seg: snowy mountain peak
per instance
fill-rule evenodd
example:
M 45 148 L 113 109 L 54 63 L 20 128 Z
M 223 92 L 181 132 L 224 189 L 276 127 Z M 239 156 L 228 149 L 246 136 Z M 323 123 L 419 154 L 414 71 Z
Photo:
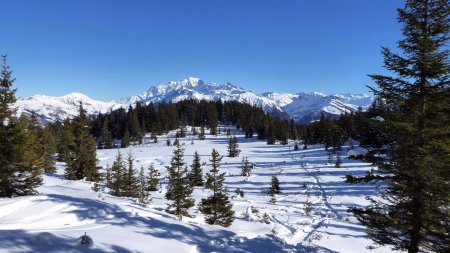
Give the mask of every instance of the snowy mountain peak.
M 260 107 L 267 112 L 292 118 L 298 122 L 305 123 L 318 119 L 321 113 L 325 113 L 331 117 L 337 117 L 342 113 L 347 113 L 355 111 L 360 107 L 364 109 L 368 108 L 374 99 L 366 94 L 340 94 L 328 95 L 318 92 L 305 93 L 301 92 L 294 94 L 290 93 L 270 92 L 259 94 L 244 89 L 231 83 L 219 84 L 204 81 L 195 77 L 189 77 L 179 81 L 172 81 L 151 87 L 146 91 L 137 95 L 108 102 L 94 100 L 81 93 L 73 93 L 60 97 L 53 97 L 42 95 L 37 95 L 18 100 L 14 106 L 18 109 L 18 113 L 27 115 L 33 112 L 44 122 L 53 122 L 57 120 L 63 120 L 68 117 L 73 117 L 78 114 L 78 107 L 80 101 L 89 114 L 105 113 L 111 110 L 133 106 L 138 102 L 142 104 L 169 102 L 176 102 L 187 99 L 205 100 L 214 101 L 218 100 L 225 101 L 236 101 Z

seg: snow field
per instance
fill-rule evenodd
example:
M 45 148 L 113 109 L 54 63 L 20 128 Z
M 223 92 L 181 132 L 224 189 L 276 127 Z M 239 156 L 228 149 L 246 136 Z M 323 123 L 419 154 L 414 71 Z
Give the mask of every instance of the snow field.
M 212 148 L 216 148 L 223 157 L 220 170 L 226 173 L 226 183 L 235 211 L 235 222 L 229 228 L 207 225 L 196 207 L 190 210 L 191 218 L 183 217 L 182 221 L 164 212 L 167 202 L 164 197 L 166 183 L 166 167 L 170 162 L 174 146 L 165 146 L 167 138 L 174 139 L 175 131 L 159 138 L 156 144 L 145 138 L 144 143 L 119 150 L 125 158 L 131 152 L 138 170 L 142 165 L 146 170 L 152 162 L 161 173 L 163 190 L 151 193 L 152 202 L 145 206 L 129 198 L 121 198 L 108 195 L 103 187 L 100 193 L 93 192 L 91 182 L 64 180 L 64 164 L 57 163 L 58 173 L 44 175 L 44 185 L 39 188 L 39 195 L 0 200 L 0 252 L 194 252 L 364 252 L 371 241 L 365 237 L 364 229 L 347 210 L 351 206 L 368 204 L 365 196 L 377 196 L 376 185 L 349 185 L 344 182 L 344 176 L 349 173 L 360 175 L 372 168 L 370 164 L 349 160 L 344 155 L 341 169 L 327 163 L 327 153 L 320 145 L 310 146 L 308 150 L 293 151 L 293 143 L 286 145 L 267 145 L 262 141 L 245 139 L 240 132 L 234 130 L 239 139 L 240 157 L 227 158 L 227 139 L 225 135 L 207 136 L 206 140 L 201 141 L 189 135 L 179 140 L 185 149 L 185 162 L 190 165 L 195 151 L 199 151 L 202 161 L 207 163 L 202 167 L 205 174 L 210 170 L 209 161 Z M 100 166 L 104 169 L 112 165 L 118 150 L 98 150 L 97 155 Z M 277 176 L 280 182 L 282 194 L 276 196 L 276 202 L 272 203 L 266 193 L 272 176 Z M 240 176 L 243 155 L 257 164 L 249 179 Z M 78 238 L 85 232 L 93 238 L 95 244 L 91 247 L 79 246 Z M 202 187 L 195 187 L 193 194 L 196 204 L 211 193 Z M 389 248 L 379 248 L 374 252 L 390 252 Z M 236 192 L 238 188 L 244 192 L 244 197 L 239 196 Z

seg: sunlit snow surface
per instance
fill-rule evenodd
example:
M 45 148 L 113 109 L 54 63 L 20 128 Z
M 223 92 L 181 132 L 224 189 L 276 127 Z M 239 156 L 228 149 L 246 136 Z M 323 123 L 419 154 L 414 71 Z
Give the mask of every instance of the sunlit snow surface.
M 245 139 L 238 131 L 239 146 L 242 151 L 239 158 L 226 158 L 227 139 L 223 134 L 216 137 L 208 135 L 206 140 L 200 141 L 189 135 L 180 141 L 184 143 L 186 163 L 191 164 L 194 152 L 198 151 L 203 162 L 208 163 L 203 168 L 205 174 L 209 169 L 211 148 L 215 148 L 224 156 L 220 170 L 226 173 L 226 182 L 236 213 L 235 223 L 228 228 L 206 225 L 196 206 L 190 212 L 193 218 L 185 218 L 181 221 L 164 212 L 167 203 L 164 198 L 165 190 L 152 193 L 152 202 L 148 205 L 141 205 L 132 199 L 115 197 L 104 193 L 92 192 L 92 183 L 80 181 L 68 181 L 63 178 L 64 164 L 58 164 L 58 173 L 44 175 L 44 185 L 39 188 L 40 195 L 0 199 L 0 252 L 285 252 L 365 252 L 371 241 L 365 237 L 364 228 L 346 211 L 348 207 L 368 204 L 364 197 L 377 195 L 376 184 L 348 185 L 343 182 L 343 177 L 349 173 L 360 175 L 372 168 L 369 164 L 345 159 L 341 169 L 327 164 L 327 152 L 320 146 L 309 146 L 308 150 L 292 151 L 293 145 L 266 145 L 265 142 Z M 135 158 L 136 168 L 147 167 L 152 162 L 162 173 L 164 190 L 166 186 L 166 167 L 170 160 L 173 148 L 165 146 L 167 136 L 160 136 L 158 144 L 147 143 L 120 150 L 125 157 L 130 151 Z M 282 194 L 276 197 L 277 201 L 273 204 L 265 193 L 273 175 L 277 176 L 281 183 Z M 99 165 L 105 167 L 112 164 L 118 150 L 98 150 Z M 248 180 L 240 176 L 242 155 L 246 157 L 257 166 Z M 79 246 L 79 237 L 86 232 L 95 241 L 92 247 Z M 201 198 L 209 195 L 209 191 L 199 187 L 194 189 L 194 197 L 197 205 Z M 307 199 L 312 203 L 312 212 L 305 214 L 305 203 Z M 243 199 L 234 193 L 237 187 L 245 192 Z M 262 223 L 262 217 L 266 212 L 270 224 Z M 390 252 L 389 248 L 380 248 L 371 252 Z M 347 154 L 347 147 L 344 148 L 343 154 Z M 173 131 L 169 136 L 174 137 Z

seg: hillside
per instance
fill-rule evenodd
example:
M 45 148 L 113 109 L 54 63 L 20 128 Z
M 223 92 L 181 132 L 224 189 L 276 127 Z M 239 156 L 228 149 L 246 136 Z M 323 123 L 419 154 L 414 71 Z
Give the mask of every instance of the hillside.
M 240 157 L 232 158 L 224 157 L 220 168 L 221 172 L 226 172 L 226 182 L 236 213 L 236 220 L 229 228 L 207 225 L 196 207 L 190 210 L 191 218 L 184 218 L 180 221 L 164 212 L 167 203 L 164 197 L 166 182 L 165 178 L 173 147 L 165 145 L 167 138 L 174 138 L 175 132 L 159 137 L 159 143 L 152 143 L 146 138 L 143 144 L 124 149 L 98 150 L 97 155 L 100 166 L 104 169 L 111 165 L 118 151 L 125 155 L 131 152 L 135 158 L 136 168 L 147 168 L 152 162 L 162 173 L 162 191 L 152 193 L 152 202 L 148 205 L 139 204 L 133 199 L 116 197 L 106 194 L 102 185 L 101 193 L 92 192 L 92 183 L 81 181 L 68 181 L 63 178 L 64 164 L 58 164 L 58 173 L 44 175 L 44 185 L 39 188 L 39 195 L 0 200 L 0 252 L 204 252 L 363 252 L 371 242 L 365 236 L 364 229 L 351 214 L 346 211 L 348 207 L 367 204 L 365 196 L 377 196 L 376 184 L 347 185 L 343 181 L 346 174 L 361 175 L 373 167 L 369 164 L 346 159 L 348 147 L 344 146 L 342 168 L 335 168 L 333 164 L 327 164 L 327 153 L 321 145 L 310 146 L 308 150 L 293 151 L 293 143 L 286 145 L 268 145 L 264 142 L 244 138 L 240 132 L 236 132 L 239 139 Z M 205 174 L 209 169 L 211 148 L 216 148 L 222 155 L 226 155 L 227 139 L 225 135 L 213 136 L 207 135 L 207 140 L 201 141 L 189 136 L 180 140 L 185 150 L 185 160 L 190 165 L 194 151 L 200 152 L 202 162 L 208 163 L 202 168 Z M 273 175 L 279 177 L 282 193 L 276 197 L 276 203 L 271 203 L 265 192 Z M 241 160 L 244 155 L 257 166 L 248 180 L 241 176 Z M 94 239 L 94 245 L 90 248 L 79 246 L 77 239 L 86 232 Z M 198 186 L 194 191 L 195 203 L 210 192 Z M 379 248 L 373 252 L 391 252 L 386 248 Z M 243 198 L 235 193 L 238 188 L 244 192 Z M 269 224 L 264 223 L 262 217 L 267 214 Z

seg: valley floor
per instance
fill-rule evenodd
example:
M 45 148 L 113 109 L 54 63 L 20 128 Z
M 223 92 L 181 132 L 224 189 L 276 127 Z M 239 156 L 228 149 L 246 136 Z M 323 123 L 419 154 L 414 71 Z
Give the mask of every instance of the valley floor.
M 346 210 L 350 207 L 368 204 L 365 196 L 377 196 L 377 185 L 371 184 L 349 185 L 344 182 L 344 176 L 348 174 L 361 175 L 373 167 L 369 164 L 346 159 L 348 147 L 344 147 L 342 155 L 343 161 L 341 168 L 335 168 L 334 164 L 327 164 L 327 153 L 321 145 L 309 146 L 308 150 L 293 151 L 294 142 L 287 145 L 268 145 L 255 139 L 246 139 L 239 135 L 239 147 L 242 151 L 239 157 L 227 158 L 227 137 L 223 134 L 216 137 L 208 135 L 206 140 L 201 141 L 189 136 L 180 140 L 185 148 L 185 161 L 190 165 L 195 151 L 200 153 L 202 161 L 208 164 L 202 168 L 205 174 L 210 168 L 209 161 L 212 148 L 216 148 L 224 156 L 220 170 L 226 173 L 226 182 L 234 207 L 236 219 L 232 226 L 225 228 L 205 224 L 204 219 L 195 206 L 191 211 L 192 218 L 185 218 L 181 221 L 165 212 L 167 202 L 164 197 L 166 183 L 166 167 L 171 159 L 173 146 L 166 146 L 166 138 L 174 138 L 174 132 L 161 136 L 158 143 L 146 143 L 119 150 L 124 155 L 133 154 L 137 167 L 147 168 L 152 162 L 162 173 L 162 192 L 152 192 L 150 205 L 142 205 L 132 199 L 115 197 L 102 192 L 93 192 L 91 182 L 64 180 L 64 164 L 58 164 L 57 174 L 46 174 L 38 195 L 0 200 L 0 252 L 193 252 L 353 252 L 357 253 L 366 251 L 371 242 L 365 235 L 365 228 Z M 282 193 L 276 197 L 276 203 L 271 203 L 266 191 L 274 174 L 280 180 Z M 97 157 L 101 167 L 111 166 L 118 151 L 114 150 L 98 150 Z M 243 155 L 257 164 L 252 176 L 247 179 L 240 175 Z M 93 247 L 79 246 L 79 237 L 86 232 L 94 240 Z M 209 191 L 199 187 L 194 189 L 194 197 L 197 205 L 201 198 L 209 195 Z M 392 252 L 387 248 L 378 248 L 372 252 Z M 244 191 L 243 198 L 235 193 L 237 188 Z M 269 224 L 263 223 L 263 215 L 267 218 Z

